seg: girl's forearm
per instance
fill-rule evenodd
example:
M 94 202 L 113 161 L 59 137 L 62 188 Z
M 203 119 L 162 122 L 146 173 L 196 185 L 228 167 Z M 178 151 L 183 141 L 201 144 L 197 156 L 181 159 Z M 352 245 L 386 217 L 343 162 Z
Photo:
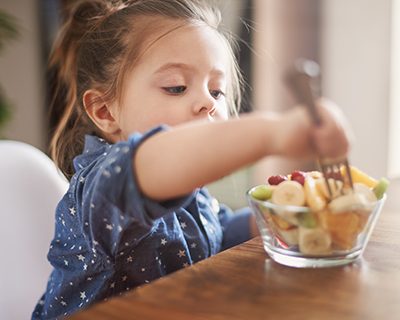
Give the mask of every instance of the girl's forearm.
M 279 128 L 279 122 L 277 116 L 273 115 L 267 116 L 249 115 L 238 119 L 208 123 L 204 122 L 194 123 L 178 126 L 149 138 L 138 149 L 133 164 L 141 190 L 145 195 L 157 200 L 164 200 L 187 194 L 196 188 L 214 181 L 228 174 L 269 154 L 277 153 L 275 141 L 276 133 Z

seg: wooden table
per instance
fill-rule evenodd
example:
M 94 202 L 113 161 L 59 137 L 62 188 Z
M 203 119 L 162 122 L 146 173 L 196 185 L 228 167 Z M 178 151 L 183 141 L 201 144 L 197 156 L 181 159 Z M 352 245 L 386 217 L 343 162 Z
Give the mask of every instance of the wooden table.
M 281 266 L 269 259 L 262 247 L 261 238 L 256 238 L 201 262 L 139 288 L 125 295 L 94 306 L 75 315 L 73 319 L 101 320 L 106 319 L 169 319 L 173 320 L 202 319 L 212 320 L 223 319 L 362 319 L 400 319 L 400 212 L 391 212 L 384 209 L 362 259 L 350 265 L 340 267 L 317 269 L 298 269 Z

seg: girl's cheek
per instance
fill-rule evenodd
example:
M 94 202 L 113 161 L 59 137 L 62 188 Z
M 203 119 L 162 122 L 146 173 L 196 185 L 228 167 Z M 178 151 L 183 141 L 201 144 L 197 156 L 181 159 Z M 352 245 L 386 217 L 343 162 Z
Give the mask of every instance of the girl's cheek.
M 216 113 L 214 117 L 215 118 L 222 120 L 227 120 L 229 118 L 228 113 L 228 109 L 226 103 L 224 102 L 225 103 L 221 103 L 221 105 L 217 106 L 217 108 Z

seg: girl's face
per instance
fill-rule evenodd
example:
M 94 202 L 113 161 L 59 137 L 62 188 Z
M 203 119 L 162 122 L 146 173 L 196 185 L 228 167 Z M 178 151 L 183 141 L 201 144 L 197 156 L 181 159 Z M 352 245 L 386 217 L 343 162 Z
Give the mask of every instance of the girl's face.
M 149 41 L 150 45 L 146 49 L 132 70 L 127 76 L 121 105 L 115 108 L 115 118 L 119 125 L 120 130 L 117 140 L 125 139 L 134 131 L 142 132 L 161 123 L 174 126 L 182 123 L 199 119 L 226 119 L 228 115 L 227 107 L 224 95 L 226 91 L 229 68 L 229 58 L 226 48 L 216 32 L 210 28 L 203 26 L 193 26 L 189 25 L 178 28 L 156 40 L 161 34 L 154 34 Z

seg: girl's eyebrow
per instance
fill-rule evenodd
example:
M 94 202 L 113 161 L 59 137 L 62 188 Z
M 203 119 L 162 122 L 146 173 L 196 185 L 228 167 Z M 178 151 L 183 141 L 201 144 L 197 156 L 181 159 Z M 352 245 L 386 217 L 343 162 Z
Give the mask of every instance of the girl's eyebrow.
M 182 63 L 166 63 L 156 70 L 154 73 L 155 74 L 163 73 L 172 69 L 177 69 L 187 71 L 196 71 L 196 67 L 188 64 Z M 221 69 L 216 68 L 212 69 L 210 73 L 216 76 L 218 76 L 225 77 L 225 72 Z

